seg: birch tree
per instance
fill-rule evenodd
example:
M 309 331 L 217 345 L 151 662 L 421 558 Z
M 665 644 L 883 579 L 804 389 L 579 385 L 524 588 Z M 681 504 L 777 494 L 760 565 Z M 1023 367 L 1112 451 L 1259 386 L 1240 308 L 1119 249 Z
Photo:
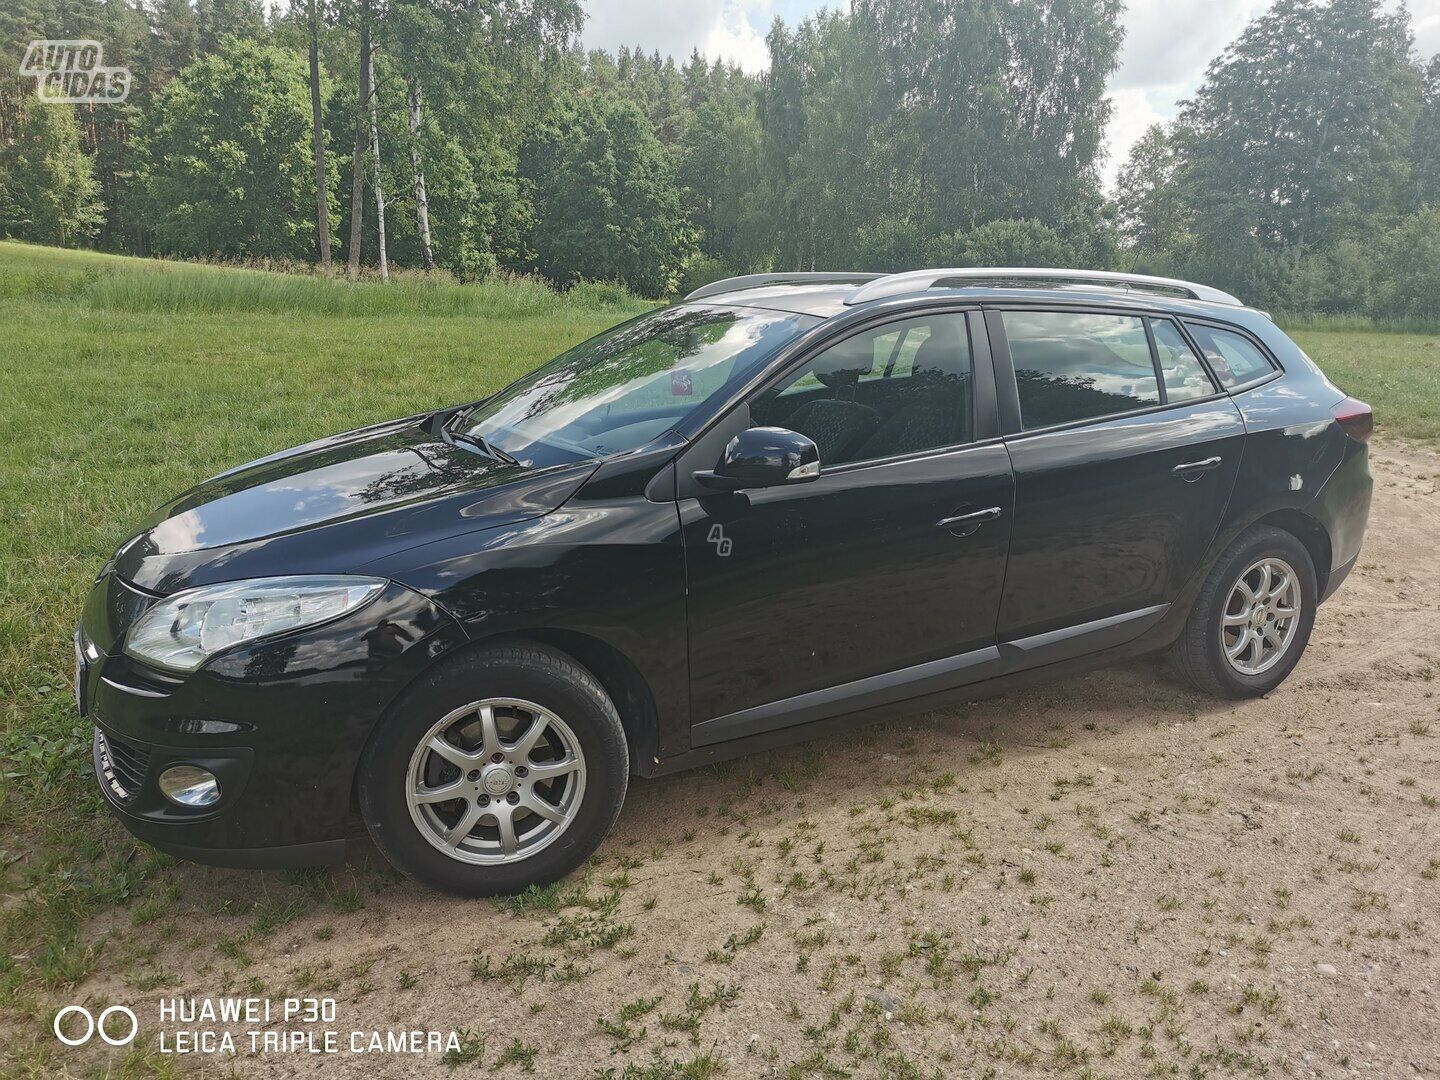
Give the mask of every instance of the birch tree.
M 381 281 L 388 282 L 389 274 L 386 241 L 385 203 L 381 167 L 380 144 L 378 117 L 378 85 L 375 78 L 374 51 L 372 46 L 369 61 L 369 80 L 370 86 L 369 109 L 371 146 L 374 174 L 373 184 L 377 219 L 377 252 Z
M 436 268 L 429 214 L 429 198 L 419 140 L 422 121 L 422 109 L 423 93 L 419 74 L 407 77 L 408 115 L 408 126 L 410 134 L 410 155 L 417 233 L 420 244 L 423 269 L 428 273 Z

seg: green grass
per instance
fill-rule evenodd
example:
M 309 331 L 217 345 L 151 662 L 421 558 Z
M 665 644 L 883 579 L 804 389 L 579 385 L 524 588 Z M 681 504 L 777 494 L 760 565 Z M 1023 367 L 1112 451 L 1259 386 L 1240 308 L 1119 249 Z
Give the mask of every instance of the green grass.
M 88 730 L 75 718 L 70 697 L 70 633 L 93 575 L 136 521 L 166 497 L 226 467 L 330 432 L 483 395 L 577 341 L 647 306 L 611 287 L 593 286 L 561 295 L 523 278 L 472 285 L 419 280 L 351 285 L 304 276 L 155 262 L 0 243 L 0 629 L 0 998 L 35 1017 L 43 1013 L 43 991 L 59 990 L 114 959 L 77 933 L 86 918 L 111 904 L 154 905 L 167 860 L 132 842 L 104 813 L 88 772 Z M 1375 405 L 1381 433 L 1440 440 L 1440 336 L 1310 328 L 1295 336 L 1341 386 Z M 362 902 L 352 889 L 305 878 L 303 888 L 338 909 Z
M 1273 313 L 1274 320 L 1289 333 L 1308 330 L 1430 334 L 1440 333 L 1440 324 L 1433 320 L 1415 319 L 1378 319 L 1360 314 L 1291 313 L 1281 311 Z
M 1307 329 L 1284 324 L 1289 333 L 1342 390 L 1373 405 L 1377 432 L 1381 437 L 1395 435 L 1440 442 L 1440 332 L 1416 333 L 1319 329 Z
M 565 317 L 613 310 L 618 316 L 642 310 L 647 306 L 616 284 L 584 282 L 562 295 L 539 279 L 509 276 L 478 284 L 461 284 L 442 273 L 430 277 L 416 271 L 398 271 L 391 283 L 330 281 L 313 275 L 132 258 L 0 242 L 0 298 L 72 300 L 92 310 L 173 315 L 224 314 L 360 317 Z

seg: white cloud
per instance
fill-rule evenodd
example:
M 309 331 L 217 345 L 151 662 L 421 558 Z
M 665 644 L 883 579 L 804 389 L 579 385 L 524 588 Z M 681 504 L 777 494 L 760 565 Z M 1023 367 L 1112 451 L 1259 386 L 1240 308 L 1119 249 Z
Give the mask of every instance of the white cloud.
M 1440 0 L 1417 0 L 1411 7 L 1412 24 L 1415 36 L 1415 45 L 1417 53 L 1426 61 L 1440 52 Z M 1398 6 L 1392 1 L 1387 7 Z
M 757 21 L 764 27 L 769 18 L 762 18 L 768 10 L 768 3 L 732 3 L 726 4 L 719 20 L 712 25 L 701 51 L 709 58 L 721 58 L 737 64 L 747 72 L 757 73 L 769 67 L 769 55 L 763 31 L 756 26 Z
M 1122 49 L 1120 69 L 1112 81 L 1112 88 L 1119 89 L 1198 84 L 1209 61 L 1236 37 L 1252 17 L 1269 5 L 1261 0 L 1131 0 L 1122 18 L 1127 35 Z
M 587 20 L 581 36 L 587 46 L 614 51 L 621 46 L 640 46 L 647 53 L 657 50 L 663 55 L 670 54 L 681 64 L 697 46 L 708 59 L 724 58 L 755 74 L 769 66 L 764 36 L 772 17 L 771 0 L 587 0 Z

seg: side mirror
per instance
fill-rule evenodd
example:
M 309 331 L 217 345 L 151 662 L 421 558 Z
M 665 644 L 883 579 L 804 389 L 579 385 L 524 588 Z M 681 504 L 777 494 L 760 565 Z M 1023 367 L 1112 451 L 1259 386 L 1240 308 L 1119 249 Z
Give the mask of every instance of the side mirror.
M 817 479 L 820 474 L 819 449 L 811 439 L 791 430 L 775 427 L 757 427 L 742 431 L 727 444 L 721 461 L 714 471 L 698 471 L 693 474 L 695 480 L 703 486 L 719 491 L 735 491 L 748 488 L 759 488 L 808 482 Z

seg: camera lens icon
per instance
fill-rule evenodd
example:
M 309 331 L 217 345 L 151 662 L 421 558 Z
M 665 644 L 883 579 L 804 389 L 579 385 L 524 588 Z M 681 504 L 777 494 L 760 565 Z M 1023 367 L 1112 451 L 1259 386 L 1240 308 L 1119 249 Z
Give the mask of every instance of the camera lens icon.
M 113 1005 L 106 1008 L 96 1017 L 84 1006 L 70 1005 L 58 1010 L 52 1026 L 56 1038 L 65 1045 L 74 1047 L 86 1044 L 97 1034 L 106 1043 L 112 1046 L 126 1046 L 134 1040 L 138 1032 L 138 1019 L 134 1011 L 124 1005 Z M 84 1034 L 76 1039 L 64 1034 L 63 1024 L 71 1014 L 83 1017 Z M 111 1017 L 118 1013 L 123 1019 L 118 1023 L 122 1025 L 127 1018 L 129 1022 L 129 1029 L 123 1038 L 114 1037 L 109 1029 L 118 1026 L 109 1022 Z

